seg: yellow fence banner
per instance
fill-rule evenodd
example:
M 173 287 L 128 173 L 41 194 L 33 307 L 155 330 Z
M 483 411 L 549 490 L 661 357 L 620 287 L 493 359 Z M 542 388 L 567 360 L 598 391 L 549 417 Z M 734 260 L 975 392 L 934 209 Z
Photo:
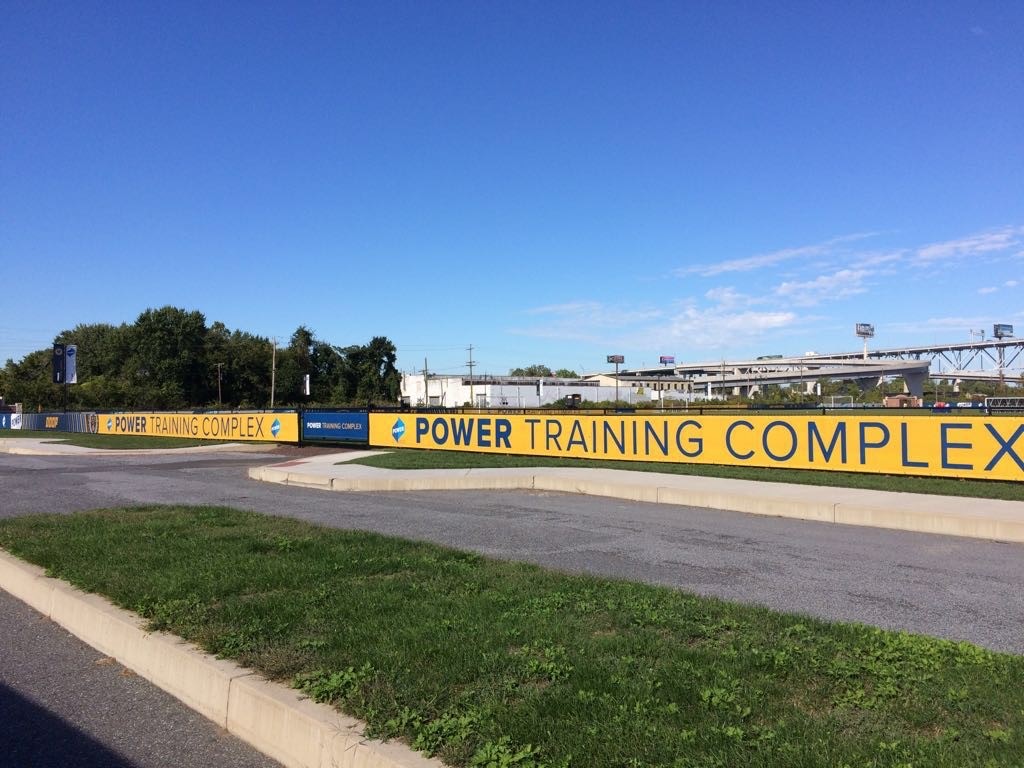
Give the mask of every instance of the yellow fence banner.
M 614 460 L 749 466 L 1000 480 L 1024 480 L 1024 417 L 862 414 L 845 416 L 801 415 L 546 415 L 537 412 L 530 414 L 462 414 L 370 413 L 370 444 L 375 447 L 396 447 Z
M 98 420 L 98 434 L 137 435 L 235 441 L 260 441 L 294 443 L 299 441 L 298 413 L 203 413 L 140 412 L 100 414 Z

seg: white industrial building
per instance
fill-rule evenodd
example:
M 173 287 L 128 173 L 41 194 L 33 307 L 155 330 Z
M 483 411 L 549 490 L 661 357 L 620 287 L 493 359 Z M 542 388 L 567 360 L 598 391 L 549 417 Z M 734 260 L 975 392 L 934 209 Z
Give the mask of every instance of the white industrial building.
M 401 389 L 403 403 L 413 407 L 435 406 L 442 407 L 513 408 L 532 408 L 559 403 L 571 395 L 579 395 L 582 401 L 597 402 L 613 402 L 617 400 L 627 404 L 637 404 L 670 399 L 682 402 L 692 398 L 689 383 L 683 380 L 667 381 L 663 378 L 652 377 L 620 376 L 617 384 L 614 376 L 600 374 L 578 378 L 491 376 L 459 376 L 425 375 L 421 374 L 403 374 Z

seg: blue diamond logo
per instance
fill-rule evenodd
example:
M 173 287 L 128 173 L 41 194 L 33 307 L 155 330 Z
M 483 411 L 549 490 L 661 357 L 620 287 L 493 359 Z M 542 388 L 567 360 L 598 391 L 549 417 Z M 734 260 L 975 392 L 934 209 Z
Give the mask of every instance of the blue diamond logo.
M 404 423 L 401 419 L 398 419 L 394 425 L 392 429 L 392 435 L 396 442 L 401 440 L 401 439 L 405 433 L 406 427 Z
M 111 431 L 113 428 L 113 420 L 112 418 L 108 418 L 106 425 L 108 431 Z
M 273 436 L 276 438 L 281 429 L 281 424 L 279 420 L 275 419 L 272 424 L 270 430 Z

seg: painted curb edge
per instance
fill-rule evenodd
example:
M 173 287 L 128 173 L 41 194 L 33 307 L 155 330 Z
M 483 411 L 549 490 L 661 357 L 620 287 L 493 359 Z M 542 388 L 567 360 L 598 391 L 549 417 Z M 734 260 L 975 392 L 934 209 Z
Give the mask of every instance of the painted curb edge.
M 363 737 L 364 724 L 326 705 L 315 703 L 295 690 L 267 680 L 237 664 L 211 656 L 172 634 L 146 631 L 145 620 L 98 595 L 86 593 L 62 581 L 46 576 L 45 571 L 0 549 L 0 587 L 96 649 L 173 696 L 261 752 L 290 768 L 446 768 L 438 759 L 427 758 L 399 742 L 381 742 Z

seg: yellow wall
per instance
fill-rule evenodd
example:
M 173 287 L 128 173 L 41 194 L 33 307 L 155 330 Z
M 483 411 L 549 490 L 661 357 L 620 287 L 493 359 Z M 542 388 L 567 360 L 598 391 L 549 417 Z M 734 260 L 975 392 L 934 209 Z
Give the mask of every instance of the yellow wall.
M 213 413 L 207 414 L 140 412 L 133 413 L 98 414 L 98 434 L 137 435 L 239 441 L 299 442 L 298 414 L 294 413 Z
M 656 415 L 616 416 L 517 414 L 380 414 L 370 414 L 370 444 L 376 447 L 399 447 L 583 458 L 808 469 L 1003 480 L 1024 480 L 1024 417 L 903 416 L 883 414 L 847 416 Z

